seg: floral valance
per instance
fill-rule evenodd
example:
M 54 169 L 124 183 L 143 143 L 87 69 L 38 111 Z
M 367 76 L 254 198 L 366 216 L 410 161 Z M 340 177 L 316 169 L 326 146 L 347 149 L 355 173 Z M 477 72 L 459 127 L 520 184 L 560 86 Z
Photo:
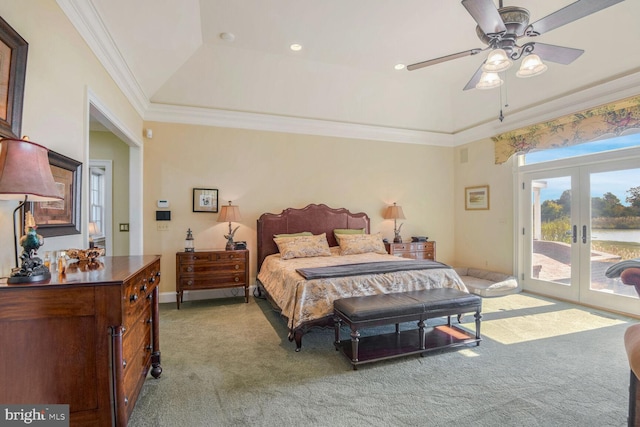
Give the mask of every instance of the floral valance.
M 625 131 L 631 129 L 640 129 L 640 96 L 635 96 L 608 104 L 561 117 L 556 119 L 531 126 L 500 134 L 492 138 L 495 146 L 495 164 L 505 163 L 515 153 L 526 153 L 533 149 L 543 149 L 565 147 L 591 141 L 605 135 L 619 136 Z

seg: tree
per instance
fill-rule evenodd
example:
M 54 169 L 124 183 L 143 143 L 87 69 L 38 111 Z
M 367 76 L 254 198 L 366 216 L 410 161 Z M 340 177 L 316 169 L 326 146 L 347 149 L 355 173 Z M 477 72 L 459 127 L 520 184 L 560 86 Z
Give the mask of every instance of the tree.
M 626 202 L 632 204 L 630 205 L 636 208 L 640 208 L 640 186 L 636 187 L 633 187 L 626 191 L 630 195 L 626 198 Z

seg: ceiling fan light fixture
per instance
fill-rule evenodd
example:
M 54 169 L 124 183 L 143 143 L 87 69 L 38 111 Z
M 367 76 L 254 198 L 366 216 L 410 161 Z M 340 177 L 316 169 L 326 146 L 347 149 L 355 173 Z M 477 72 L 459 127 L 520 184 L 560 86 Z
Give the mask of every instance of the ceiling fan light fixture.
M 475 87 L 478 89 L 484 90 L 496 88 L 501 86 L 504 82 L 497 73 L 491 72 L 483 72 L 480 79 Z
M 530 54 L 524 58 L 520 67 L 516 74 L 517 77 L 524 78 L 535 76 L 543 73 L 548 69 L 547 65 L 543 63 L 539 56 L 535 54 Z
M 485 62 L 482 67 L 483 71 L 491 73 L 491 72 L 496 73 L 504 71 L 508 69 L 512 66 L 513 62 L 506 54 L 505 50 L 501 49 L 493 49 L 489 54 Z

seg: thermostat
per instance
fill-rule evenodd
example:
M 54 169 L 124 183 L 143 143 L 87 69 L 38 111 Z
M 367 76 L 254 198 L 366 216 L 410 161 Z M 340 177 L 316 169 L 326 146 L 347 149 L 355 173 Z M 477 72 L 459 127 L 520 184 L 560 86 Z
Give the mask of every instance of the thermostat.
M 167 200 L 157 200 L 157 207 L 160 208 L 169 208 L 169 201 Z

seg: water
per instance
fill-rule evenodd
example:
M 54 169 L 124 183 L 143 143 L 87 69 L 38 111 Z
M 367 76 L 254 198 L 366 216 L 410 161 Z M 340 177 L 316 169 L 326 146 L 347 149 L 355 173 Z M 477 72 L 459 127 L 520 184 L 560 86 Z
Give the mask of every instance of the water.
M 640 229 L 629 229 L 625 230 L 613 229 L 593 229 L 591 233 L 591 240 L 607 241 L 628 242 L 640 243 Z

